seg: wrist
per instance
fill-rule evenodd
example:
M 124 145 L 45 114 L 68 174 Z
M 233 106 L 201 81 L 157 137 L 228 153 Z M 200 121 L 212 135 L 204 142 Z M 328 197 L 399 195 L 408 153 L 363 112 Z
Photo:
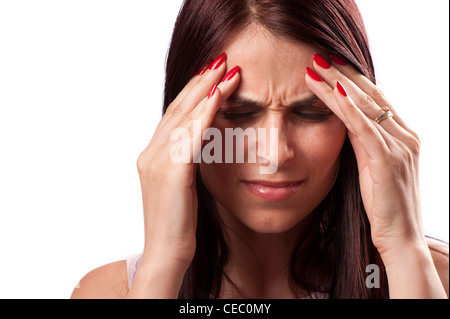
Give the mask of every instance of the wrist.
M 408 262 L 412 259 L 422 258 L 427 257 L 431 257 L 425 237 L 418 237 L 414 238 L 391 241 L 393 242 L 377 248 L 385 266 Z
M 436 269 L 429 249 L 426 241 L 420 242 L 400 245 L 395 249 L 386 251 L 381 257 L 385 266 L 388 281 L 390 298 L 396 299 L 399 298 L 425 299 L 446 298 L 445 292 Z
M 415 242 L 405 243 L 401 245 L 397 245 L 387 250 L 383 250 L 380 253 L 381 258 L 386 268 L 394 267 L 398 266 L 400 267 L 404 267 L 409 264 L 416 263 L 420 263 L 432 261 L 431 255 L 428 248 L 427 244 L 424 240 L 424 242 Z

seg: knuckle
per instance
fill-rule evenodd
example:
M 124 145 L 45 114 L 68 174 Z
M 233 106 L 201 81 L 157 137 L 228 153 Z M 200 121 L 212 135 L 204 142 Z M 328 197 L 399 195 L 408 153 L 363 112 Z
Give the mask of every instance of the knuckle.
M 362 133 L 365 135 L 378 135 L 379 133 L 378 129 L 371 123 L 367 124 L 369 125 L 364 125 Z
M 138 172 L 143 172 L 148 167 L 147 162 L 147 160 L 143 151 L 138 157 L 136 163 L 137 168 Z
M 413 131 L 411 131 L 410 134 L 412 135 L 413 143 L 414 147 L 417 148 L 418 152 L 420 150 L 422 143 L 420 138 L 418 134 Z
M 383 100 L 385 99 L 385 95 L 381 90 L 380 88 L 376 86 L 372 91 L 371 94 L 373 97 L 373 99 L 378 100 Z
M 154 159 L 155 158 L 151 156 L 150 151 L 148 146 L 144 151 L 141 152 L 136 161 L 136 166 L 139 173 L 142 174 L 147 173 L 149 169 L 153 166 L 151 163 Z
M 390 145 L 383 157 L 381 167 L 383 167 L 384 173 L 386 178 L 396 183 L 405 184 L 409 185 L 414 178 L 418 173 L 418 156 L 411 151 L 410 147 L 406 144 L 399 141 Z
M 207 86 L 207 84 L 211 83 L 211 75 L 209 72 L 203 76 L 198 80 L 197 85 L 200 86 Z
M 175 101 L 168 106 L 166 110 L 165 115 L 170 116 L 178 113 L 179 111 L 180 113 L 180 109 L 177 102 Z
M 192 116 L 191 114 L 187 114 L 187 115 L 182 117 L 180 123 L 180 125 L 178 126 L 185 127 L 189 127 L 193 120 Z
M 418 162 L 418 154 L 407 145 L 401 144 L 397 147 L 395 152 L 391 152 L 390 160 L 390 164 L 394 169 L 394 171 L 404 177 L 414 173 L 416 171 L 416 167 Z
M 411 138 L 410 147 L 410 151 L 411 149 L 412 154 L 417 155 L 420 153 L 421 146 L 421 142 L 418 136 L 416 134 L 414 137 L 414 134 Z
M 362 93 L 358 99 L 358 105 L 362 108 L 367 108 L 371 107 L 375 105 L 375 102 L 373 98 L 369 95 L 368 94 Z
M 338 81 L 338 82 L 342 83 L 346 77 L 345 76 L 343 73 L 336 69 L 337 71 L 336 77 L 336 81 Z

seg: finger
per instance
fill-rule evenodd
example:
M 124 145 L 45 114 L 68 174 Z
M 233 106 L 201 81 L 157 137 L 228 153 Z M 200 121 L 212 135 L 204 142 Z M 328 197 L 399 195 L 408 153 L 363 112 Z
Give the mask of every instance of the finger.
M 195 108 L 191 110 L 191 112 L 184 114 L 182 117 L 178 116 L 172 116 L 166 121 L 165 126 L 161 131 L 167 133 L 172 129 L 179 126 L 184 126 L 181 122 L 185 123 L 196 119 L 199 113 L 204 107 L 204 105 L 207 100 L 207 95 L 209 96 L 211 92 L 211 88 L 214 83 L 212 83 L 207 92 L 200 102 L 198 102 Z M 239 66 L 236 66 L 229 71 L 223 78 L 222 82 L 218 85 L 220 89 L 222 98 L 227 99 L 236 88 L 240 80 L 240 76 L 239 72 L 240 70 Z
M 178 144 L 178 147 L 182 149 L 191 151 L 188 162 L 182 161 L 185 163 L 200 163 L 200 154 L 203 142 L 203 134 L 206 129 L 209 128 L 220 105 L 222 100 L 222 93 L 218 85 L 214 83 L 207 98 L 200 103 L 196 108 L 195 112 L 196 116 L 193 117 L 194 112 L 191 113 L 184 118 L 176 130 L 184 129 L 187 133 L 183 138 L 182 142 Z M 173 148 L 171 148 L 171 154 L 179 151 Z
M 346 92 L 341 83 L 339 83 L 335 88 L 334 93 L 337 103 L 346 119 L 346 121 L 349 125 L 347 127 L 350 132 L 357 138 L 365 152 L 369 161 L 374 161 L 385 165 L 384 160 L 389 157 L 385 156 L 391 152 L 386 142 L 386 138 L 389 139 L 389 135 L 381 132 L 367 116 L 363 113 L 361 109 L 357 107 L 350 96 Z
M 194 77 L 178 95 L 174 101 L 169 105 L 154 134 L 154 138 L 163 132 L 167 132 L 167 126 L 174 128 L 181 120 L 184 117 L 196 107 L 200 102 L 203 99 L 208 95 L 210 89 L 213 84 L 219 82 L 226 68 L 226 64 L 225 62 L 226 56 L 224 52 L 223 54 L 213 61 L 207 69 L 202 71 Z
M 186 86 L 169 106 L 166 111 L 169 115 L 175 114 L 180 117 L 191 111 L 204 97 L 208 95 L 210 89 L 213 83 L 218 83 L 223 75 L 226 68 L 226 54 L 222 53 L 219 57 L 216 58 L 204 73 L 195 76 Z
M 219 85 L 214 84 L 210 90 L 208 96 L 201 101 L 192 112 L 183 117 L 175 129 L 186 129 L 190 138 L 186 143 L 192 143 L 192 147 L 193 151 L 190 160 L 196 163 L 200 162 L 198 157 L 203 141 L 203 134 L 206 129 L 210 127 L 217 111 L 220 106 L 232 93 L 237 87 L 240 80 L 239 67 L 237 66 L 230 70 Z M 181 144 L 180 147 L 191 147 L 186 144 Z M 167 134 L 171 134 L 169 130 Z
M 211 108 L 208 104 L 215 103 L 217 100 L 217 103 L 222 104 L 233 92 L 237 87 L 239 83 L 240 79 L 240 66 L 235 66 L 237 67 L 232 68 L 218 85 L 214 84 L 211 89 L 207 97 L 202 100 L 198 105 L 189 115 L 185 117 L 183 122 L 188 122 L 194 120 L 202 120 L 206 119 L 205 125 L 208 127 L 210 126 L 213 120 L 218 108 L 214 107 Z M 209 112 L 214 109 L 213 113 Z
M 343 113 L 342 109 L 339 105 L 337 100 L 335 96 L 335 89 L 333 89 L 317 75 L 314 71 L 309 68 L 307 68 L 306 82 L 308 86 L 314 94 L 328 106 L 344 124 L 349 131 L 354 131 L 352 125 L 347 116 Z M 383 128 L 379 127 L 380 134 L 386 139 L 388 138 L 388 134 Z M 341 92 L 346 95 L 348 94 L 341 85 Z M 366 117 L 366 120 L 370 121 L 371 120 Z M 378 124 L 373 123 L 374 126 Z M 339 85 L 336 86 L 339 88 Z
M 418 138 L 417 134 L 404 122 L 395 109 L 395 108 L 389 101 L 386 97 L 384 93 L 371 81 L 341 58 L 338 56 L 331 54 L 330 53 L 330 57 L 333 65 L 340 73 L 344 75 L 364 92 L 372 98 L 376 104 L 382 107 L 387 106 L 394 115 L 396 122 L 408 132 L 417 138 Z
M 336 84 L 338 81 L 345 86 L 347 92 L 352 98 L 356 105 L 360 106 L 361 110 L 370 118 L 376 118 L 378 115 L 381 108 L 376 103 L 373 99 L 362 91 L 356 84 L 351 81 L 342 73 L 330 63 L 322 56 L 318 54 L 314 54 L 314 68 L 315 70 L 325 82 L 327 82 L 332 88 L 336 87 Z
M 305 80 L 307 85 L 312 92 L 323 102 L 327 105 L 330 110 L 343 122 L 346 127 L 351 124 L 348 123 L 346 118 L 338 105 L 336 100 L 334 96 L 334 90 L 325 82 L 311 69 L 307 66 L 306 71 Z
M 229 70 L 222 80 L 218 85 L 220 89 L 222 96 L 224 102 L 232 93 L 236 88 L 240 80 L 240 73 L 239 75 L 240 68 L 239 66 L 235 66 L 235 67 Z M 192 112 L 193 113 L 193 117 L 195 117 L 198 112 L 200 108 L 196 107 Z
M 317 72 L 333 89 L 339 81 L 345 87 L 347 92 L 354 102 L 370 120 L 374 120 L 387 111 L 381 107 L 386 107 L 387 100 L 384 100 L 381 105 L 375 101 L 375 99 L 368 93 L 363 90 L 354 82 L 320 55 L 315 53 L 314 58 L 314 67 Z M 407 140 L 410 136 L 409 132 L 406 130 L 394 120 L 395 114 L 394 117 L 389 117 L 383 120 L 382 124 L 379 123 L 384 129 L 395 137 L 401 140 Z M 382 92 L 377 89 L 373 91 L 378 93 Z M 371 83 L 368 79 L 361 75 L 364 78 Z M 347 66 L 348 68 L 352 68 L 351 66 Z M 372 85 L 375 89 L 376 85 Z

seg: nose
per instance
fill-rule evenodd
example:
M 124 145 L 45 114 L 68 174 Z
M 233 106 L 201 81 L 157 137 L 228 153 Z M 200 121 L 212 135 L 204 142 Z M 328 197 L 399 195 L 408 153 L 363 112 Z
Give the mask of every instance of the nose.
M 282 114 L 271 114 L 273 115 L 268 115 L 262 120 L 258 129 L 258 160 L 260 163 L 272 165 L 276 164 L 279 167 L 283 166 L 287 161 L 294 158 L 294 150 L 292 146 L 292 142 L 288 130 L 288 126 Z

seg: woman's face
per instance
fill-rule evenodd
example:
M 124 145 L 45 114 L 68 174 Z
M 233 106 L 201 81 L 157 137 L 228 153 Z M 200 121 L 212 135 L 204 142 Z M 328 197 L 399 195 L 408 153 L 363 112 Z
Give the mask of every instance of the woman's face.
M 222 163 L 199 164 L 204 183 L 216 201 L 221 217 L 227 225 L 233 227 L 238 225 L 259 233 L 280 233 L 290 229 L 304 219 L 326 196 L 334 183 L 339 167 L 339 157 L 346 135 L 346 127 L 309 89 L 305 81 L 305 67 L 312 67 L 313 53 L 326 53 L 302 43 L 297 43 L 274 37 L 264 30 L 251 26 L 230 41 L 223 50 L 227 55 L 227 69 L 239 65 L 241 80 L 239 86 L 229 99 L 222 105 L 215 117 L 212 126 L 220 130 L 222 138 Z M 256 156 L 256 163 L 248 163 L 249 149 L 255 144 L 248 139 L 244 139 L 244 163 L 236 163 L 236 141 L 233 148 L 233 162 L 227 161 L 225 144 L 226 128 L 245 130 L 249 129 L 256 133 L 256 149 L 259 153 L 264 141 L 267 149 L 264 156 Z M 258 134 L 258 128 L 266 128 L 266 136 Z M 264 166 L 269 171 L 276 171 L 271 174 L 262 174 Z M 272 127 L 277 129 L 277 136 L 270 133 Z

